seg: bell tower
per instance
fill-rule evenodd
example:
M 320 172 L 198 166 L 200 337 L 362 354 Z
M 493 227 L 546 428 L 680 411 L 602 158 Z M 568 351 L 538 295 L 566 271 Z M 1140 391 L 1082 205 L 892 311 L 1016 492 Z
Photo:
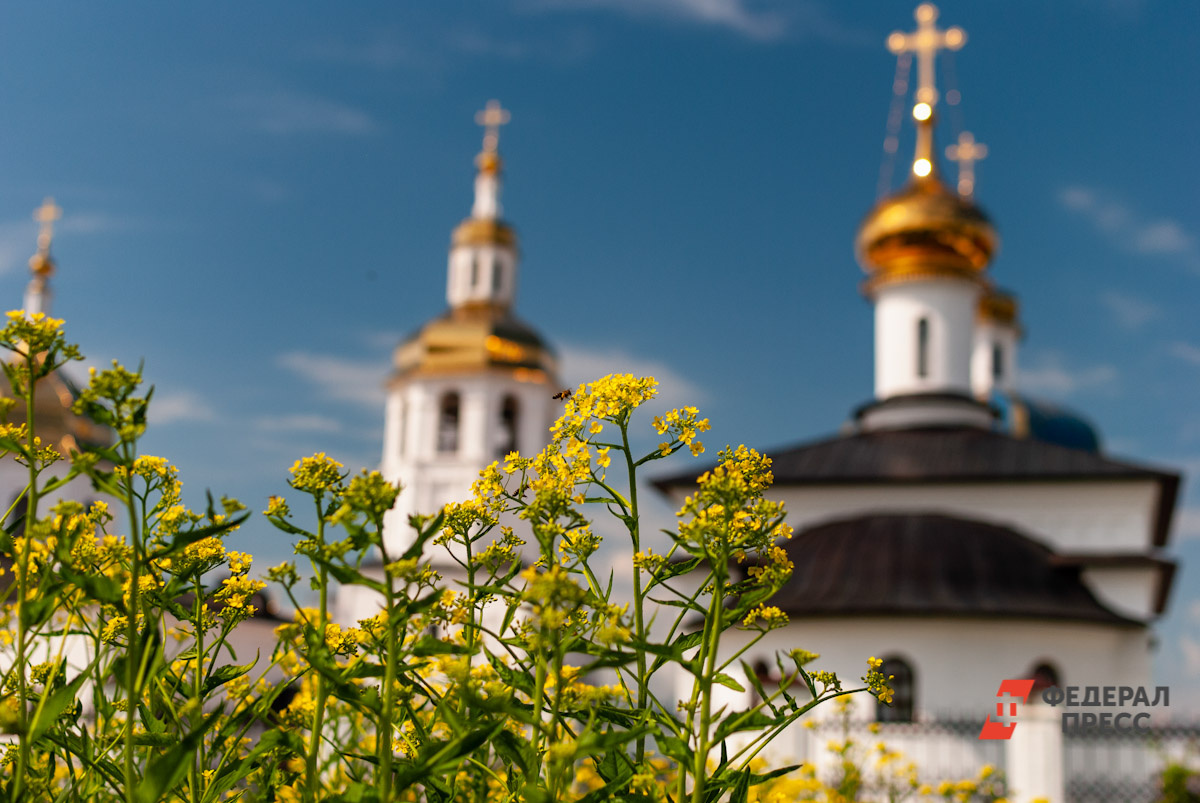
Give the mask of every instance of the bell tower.
M 447 268 L 447 310 L 397 346 L 387 393 L 382 471 L 387 479 L 405 486 L 395 508 L 385 517 L 385 537 L 389 552 L 396 555 L 412 543 L 413 531 L 408 520 L 413 513 L 433 514 L 447 503 L 465 500 L 481 469 L 510 452 L 535 453 L 545 445 L 556 410 L 552 396 L 557 388 L 555 355 L 547 343 L 513 313 L 519 252 L 516 232 L 502 219 L 500 199 L 502 163 L 498 148 L 500 128 L 511 116 L 494 100 L 475 119 L 485 129 L 482 149 L 476 158 L 475 198 L 470 215 L 453 230 Z
M 858 422 L 865 429 L 936 425 L 988 427 L 991 423 L 991 410 L 972 396 L 972 357 L 976 314 L 987 280 L 984 274 L 999 241 L 989 220 L 970 198 L 973 181 L 958 192 L 948 189 L 940 175 L 934 139 L 938 97 L 933 63 L 939 50 L 958 50 L 967 40 L 961 28 L 938 29 L 936 7 L 926 2 L 916 9 L 917 31 L 910 33 L 894 32 L 887 41 L 892 52 L 917 59 L 917 85 L 911 114 L 916 126 L 916 145 L 907 186 L 878 202 L 861 223 L 856 242 L 857 258 L 868 275 L 862 289 L 875 308 L 875 401 L 858 411 Z

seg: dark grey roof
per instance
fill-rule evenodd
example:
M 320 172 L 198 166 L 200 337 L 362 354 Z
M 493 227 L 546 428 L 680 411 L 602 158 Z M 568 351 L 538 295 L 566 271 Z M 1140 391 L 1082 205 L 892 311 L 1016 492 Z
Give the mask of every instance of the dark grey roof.
M 881 514 L 850 518 L 819 525 L 797 534 L 784 545 L 796 568 L 788 582 L 770 601 L 795 617 L 851 615 L 993 617 L 1086 622 L 1135 626 L 1143 624 L 1114 612 L 1098 601 L 1080 579 L 1080 567 L 1058 563 L 1049 549 L 1016 531 L 984 522 L 936 514 Z
M 1159 510 L 1155 528 L 1155 545 L 1165 545 L 1180 480 L 1178 473 L 1109 458 L 1098 453 L 976 428 L 931 427 L 860 432 L 766 452 L 771 458 L 776 485 L 961 483 L 1078 480 L 1153 480 L 1160 484 Z M 664 493 L 675 487 L 692 487 L 696 478 L 704 469 L 657 479 L 653 484 Z

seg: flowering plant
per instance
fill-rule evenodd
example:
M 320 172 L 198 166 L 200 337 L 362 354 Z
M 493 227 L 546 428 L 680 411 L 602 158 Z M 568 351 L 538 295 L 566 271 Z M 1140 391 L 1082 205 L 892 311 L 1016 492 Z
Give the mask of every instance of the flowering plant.
M 137 453 L 152 392 L 141 392 L 141 376 L 118 365 L 93 374 L 74 409 L 111 431 L 111 442 L 67 451 L 36 436 L 37 382 L 80 354 L 62 336 L 60 320 L 14 312 L 0 340 L 15 356 L 4 365 L 14 396 L 5 411 L 25 418 L 0 429 L 0 447 L 29 470 L 27 485 L 5 516 L 0 552 L 11 575 L 3 599 L 0 725 L 10 736 L 0 788 L 13 801 L 528 801 L 747 801 L 752 790 L 793 768 L 761 769 L 755 761 L 770 740 L 822 701 L 851 693 L 833 673 L 805 669 L 816 655 L 797 648 L 776 657 L 782 680 L 768 690 L 741 656 L 788 620 L 769 600 L 790 575 L 791 563 L 780 542 L 790 536 L 783 506 L 763 497 L 771 482 L 770 460 L 745 446 L 725 450 L 684 502 L 664 553 L 654 554 L 642 530 L 637 471 L 684 448 L 699 456 L 708 422 L 692 406 L 670 411 L 650 422 L 663 441 L 646 455 L 630 447 L 636 412 L 657 393 L 654 379 L 614 375 L 580 387 L 567 401 L 546 448 L 532 457 L 511 453 L 482 471 L 469 499 L 411 520 L 412 534 L 385 537 L 384 519 L 401 491 L 376 472 L 349 473 L 323 453 L 296 461 L 288 482 L 298 498 L 271 497 L 264 515 L 294 539 L 298 558 L 253 578 L 250 556 L 225 546 L 248 512 L 229 497 L 199 512 L 182 505 L 178 471 L 165 460 Z M 595 567 L 602 536 L 586 510 L 610 512 L 628 540 L 632 598 L 621 601 Z M 268 580 L 290 599 L 296 610 L 254 660 L 233 654 L 237 626 L 260 615 Z M 355 623 L 337 621 L 334 588 L 369 595 L 378 612 Z M 106 495 L 122 516 L 125 532 L 116 534 L 107 502 L 59 501 L 46 513 L 44 503 L 85 481 Z M 861 688 L 887 701 L 887 682 L 872 661 Z M 746 632 L 736 651 L 722 646 L 722 635 L 734 627 Z M 296 592 L 306 574 L 317 599 L 306 606 Z

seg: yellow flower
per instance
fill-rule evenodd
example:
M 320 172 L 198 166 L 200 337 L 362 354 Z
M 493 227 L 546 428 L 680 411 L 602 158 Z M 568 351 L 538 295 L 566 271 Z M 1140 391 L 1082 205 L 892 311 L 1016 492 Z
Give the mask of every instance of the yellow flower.
M 324 452 L 319 452 L 310 457 L 306 457 L 296 461 L 290 469 L 291 477 L 289 484 L 298 490 L 311 493 L 319 493 L 337 486 L 343 478 L 341 472 L 343 465 L 329 457 Z

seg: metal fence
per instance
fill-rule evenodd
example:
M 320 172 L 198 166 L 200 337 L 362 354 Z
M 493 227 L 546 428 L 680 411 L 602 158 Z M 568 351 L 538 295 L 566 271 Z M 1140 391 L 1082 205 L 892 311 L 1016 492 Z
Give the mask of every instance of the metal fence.
M 1154 726 L 1143 732 L 1089 731 L 1064 734 L 1062 761 L 1066 803 L 1153 803 L 1160 798 L 1162 771 L 1171 762 L 1200 767 L 1200 723 L 1184 725 Z M 1002 773 L 1006 769 L 1005 741 L 978 739 L 983 717 L 975 715 L 930 717 L 914 723 L 882 723 L 825 721 L 810 729 L 792 745 L 794 752 L 826 774 L 833 772 L 838 758 L 828 751 L 828 742 L 849 739 L 866 749 L 882 742 L 917 765 L 920 781 L 936 788 L 939 782 L 978 778 L 982 766 L 990 764 Z

